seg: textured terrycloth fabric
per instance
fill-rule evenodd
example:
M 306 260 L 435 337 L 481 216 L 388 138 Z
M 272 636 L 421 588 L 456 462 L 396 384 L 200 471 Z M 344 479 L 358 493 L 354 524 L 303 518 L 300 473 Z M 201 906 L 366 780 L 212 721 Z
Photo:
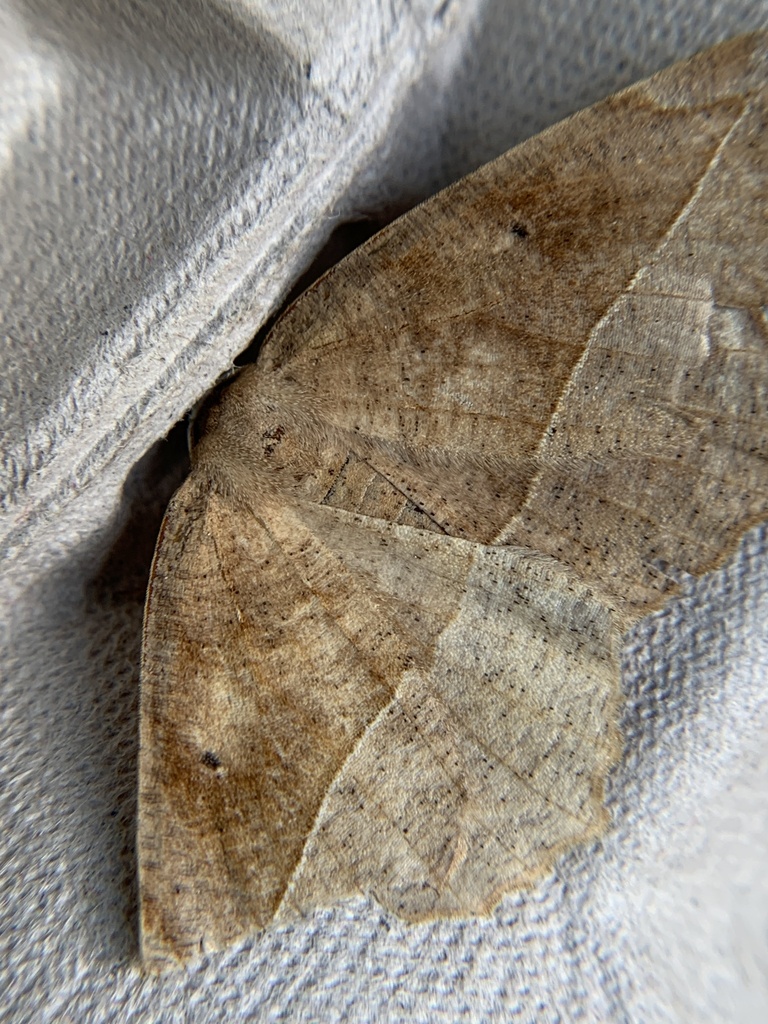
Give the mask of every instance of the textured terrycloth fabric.
M 564 858 L 555 874 L 527 893 L 506 899 L 489 919 L 406 927 L 363 900 L 266 932 L 184 974 L 147 979 L 137 966 L 135 832 L 139 653 L 143 590 L 162 506 L 184 470 L 184 436 L 166 433 L 251 340 L 340 221 L 361 212 L 403 207 L 569 112 L 719 38 L 768 22 L 768 14 L 747 0 L 724 7 L 699 0 L 627 3 L 508 0 L 469 3 L 239 0 L 122 3 L 117 0 L 3 0 L 0 4 L 0 233 L 3 611 L 0 747 L 0 1018 L 13 1021 L 442 1020 L 764 1021 L 768 1016 L 768 687 L 768 533 L 753 530 L 730 562 L 626 638 L 626 755 L 611 784 L 612 827 L 602 844 Z

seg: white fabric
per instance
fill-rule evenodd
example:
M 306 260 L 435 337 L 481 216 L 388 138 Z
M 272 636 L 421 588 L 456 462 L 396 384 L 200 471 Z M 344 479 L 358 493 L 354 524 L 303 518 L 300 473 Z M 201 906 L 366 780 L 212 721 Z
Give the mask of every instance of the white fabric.
M 628 638 L 625 661 L 627 753 L 611 785 L 612 826 L 603 843 L 564 858 L 555 874 L 530 891 L 507 899 L 490 919 L 407 927 L 362 900 L 265 933 L 182 974 L 145 978 L 137 965 L 135 831 L 139 651 L 143 590 L 161 508 L 183 468 L 182 444 L 159 440 L 244 348 L 339 222 L 357 212 L 405 206 L 565 114 L 705 45 L 768 21 L 768 10 L 750 0 L 718 6 L 699 0 L 570 3 L 566 0 L 369 0 L 136 0 L 0 0 L 0 239 L 3 606 L 2 702 L 0 708 L 0 1018 L 15 1021 L 338 1020 L 361 1021 L 763 1021 L 768 1019 L 768 629 L 768 533 L 754 530 L 725 569 L 700 582 Z

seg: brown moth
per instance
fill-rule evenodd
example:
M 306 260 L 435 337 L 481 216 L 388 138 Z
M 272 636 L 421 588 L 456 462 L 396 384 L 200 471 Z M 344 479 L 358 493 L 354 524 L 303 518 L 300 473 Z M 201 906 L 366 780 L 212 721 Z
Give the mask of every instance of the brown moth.
M 605 829 L 604 783 L 619 757 L 620 645 L 625 629 L 679 590 L 679 580 L 717 567 L 747 528 L 768 517 L 768 156 L 766 32 L 719 45 L 581 112 L 487 165 L 392 224 L 314 285 L 279 321 L 253 365 L 231 382 L 206 412 L 190 476 L 170 503 L 158 543 L 147 600 L 142 672 L 138 845 L 142 956 L 152 968 L 196 956 L 291 915 L 364 893 L 407 921 L 490 912 L 503 895 L 548 871 L 560 853 Z

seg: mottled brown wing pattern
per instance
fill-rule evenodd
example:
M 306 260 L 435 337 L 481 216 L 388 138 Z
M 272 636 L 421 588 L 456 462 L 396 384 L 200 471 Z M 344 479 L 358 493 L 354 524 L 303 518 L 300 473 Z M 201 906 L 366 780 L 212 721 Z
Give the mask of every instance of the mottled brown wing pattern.
M 596 833 L 603 821 L 602 784 L 616 756 L 617 638 L 611 612 L 553 562 L 510 548 L 493 548 L 322 506 L 245 508 L 191 480 L 175 499 L 157 554 L 148 606 L 144 674 L 154 685 L 144 696 L 142 724 L 142 826 L 140 837 L 143 955 L 148 964 L 193 957 L 292 911 L 370 891 L 390 910 L 410 919 L 490 909 L 512 881 L 533 877 L 573 842 Z
M 714 568 L 745 528 L 762 519 L 767 499 L 768 335 L 764 310 L 768 277 L 768 143 L 764 36 L 736 40 L 692 59 L 682 80 L 675 69 L 577 115 L 481 169 L 384 231 L 338 273 L 329 275 L 286 315 L 267 341 L 254 373 L 316 402 L 317 417 L 351 434 L 371 465 L 389 476 L 418 508 L 429 510 L 447 533 L 489 543 L 518 543 L 557 557 L 606 592 L 631 618 L 659 606 L 683 575 Z
M 396 222 L 311 288 L 276 325 L 255 365 L 243 371 L 205 412 L 190 478 L 169 507 L 153 566 L 144 633 L 138 843 L 143 958 L 152 967 L 189 959 L 280 918 L 363 893 L 407 920 L 486 912 L 508 891 L 541 875 L 563 850 L 601 832 L 605 778 L 618 758 L 619 645 L 623 628 L 677 589 L 682 578 L 714 568 L 768 509 L 768 330 L 768 135 L 766 128 L 766 34 L 760 33 L 722 45 L 581 113 L 505 155 Z

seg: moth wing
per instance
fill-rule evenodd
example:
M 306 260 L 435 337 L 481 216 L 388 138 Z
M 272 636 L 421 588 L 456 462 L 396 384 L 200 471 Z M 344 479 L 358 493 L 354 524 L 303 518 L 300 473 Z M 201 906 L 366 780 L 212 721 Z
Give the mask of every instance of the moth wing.
M 522 544 L 557 558 L 603 592 L 630 619 L 660 605 L 684 576 L 715 568 L 746 528 L 764 518 L 768 507 L 768 351 L 765 309 L 768 292 L 768 138 L 766 123 L 766 33 L 754 33 L 698 55 L 557 125 L 437 195 L 374 238 L 314 286 L 283 318 L 266 343 L 253 375 L 297 394 L 321 421 L 347 434 L 355 454 L 452 535 L 494 544 Z
M 421 641 L 409 633 L 407 621 L 396 623 L 394 605 L 386 614 L 339 560 L 283 509 L 257 510 L 230 497 L 217 481 L 194 472 L 170 503 L 157 548 L 147 600 L 143 641 L 138 846 L 141 899 L 142 956 L 147 964 L 186 959 L 270 922 L 327 787 L 365 728 L 392 696 L 399 672 L 417 656 Z
M 147 608 L 143 657 L 139 822 L 142 952 L 145 963 L 157 967 L 217 948 L 280 917 L 361 893 L 371 893 L 386 907 L 409 919 L 488 910 L 507 889 L 541 872 L 565 846 L 594 834 L 603 820 L 602 781 L 618 750 L 614 707 L 618 692 L 615 628 L 609 611 L 551 562 L 322 506 L 242 507 L 193 474 L 170 506 L 156 556 Z
M 430 652 L 401 670 L 394 695 L 367 728 L 329 786 L 276 916 L 308 911 L 354 894 L 368 894 L 399 917 L 414 920 L 489 912 L 507 892 L 547 871 L 562 851 L 597 834 L 605 824 L 604 779 L 618 758 L 619 636 L 611 611 L 553 561 L 511 548 L 497 548 L 344 512 L 306 508 L 301 515 L 328 550 L 337 551 L 356 578 L 373 577 L 380 608 L 392 603 L 407 605 Z

